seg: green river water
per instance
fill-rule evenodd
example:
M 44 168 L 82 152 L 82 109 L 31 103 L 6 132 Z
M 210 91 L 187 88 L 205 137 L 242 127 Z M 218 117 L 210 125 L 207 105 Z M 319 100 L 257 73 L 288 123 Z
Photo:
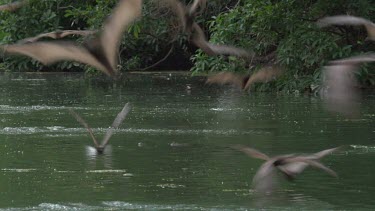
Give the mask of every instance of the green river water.
M 204 84 L 204 78 L 191 77 L 187 74 L 176 73 L 132 74 L 118 81 L 108 80 L 103 76 L 96 79 L 87 79 L 81 74 L 20 74 L 0 74 L 0 209 L 9 210 L 127 210 L 131 209 L 146 210 L 256 210 L 261 208 L 279 210 L 375 210 L 375 94 L 364 94 L 359 117 L 352 119 L 326 111 L 321 98 L 299 95 L 286 95 L 251 93 L 241 93 L 228 87 L 209 86 Z M 343 149 L 322 159 L 323 163 L 338 173 L 337 179 L 321 171 L 310 167 L 292 182 L 285 181 L 280 177 L 280 189 L 271 197 L 259 197 L 253 190 L 252 179 L 262 162 L 230 148 L 233 144 L 241 144 L 253 147 L 269 155 L 296 153 L 313 153 L 324 149 L 344 145 Z M 86 119 L 99 139 L 104 135 L 106 130 L 126 102 L 132 102 L 133 108 L 124 122 L 112 137 L 104 155 L 96 155 L 92 149 L 92 141 L 84 128 L 69 114 L 68 109 L 72 108 Z

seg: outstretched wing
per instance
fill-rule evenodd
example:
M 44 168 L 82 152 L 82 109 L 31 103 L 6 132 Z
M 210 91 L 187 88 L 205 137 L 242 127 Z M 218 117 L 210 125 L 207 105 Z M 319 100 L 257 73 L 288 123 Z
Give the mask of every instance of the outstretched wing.
M 196 23 L 193 23 L 192 28 L 193 26 L 193 31 L 192 42 L 203 51 L 210 56 L 219 55 L 231 55 L 244 58 L 248 58 L 254 55 L 253 53 L 241 48 L 233 47 L 235 46 L 225 45 L 218 45 L 208 42 L 204 33 L 200 26 Z
M 142 5 L 142 0 L 120 0 L 119 2 L 113 11 L 111 15 L 104 25 L 102 33 L 100 36 L 100 41 L 104 51 L 104 53 L 108 59 L 112 68 L 116 71 L 117 61 L 118 47 L 120 43 L 123 33 L 130 23 L 132 23 L 135 19 L 141 15 Z
M 69 112 L 76 118 L 76 120 L 84 126 L 90 135 L 94 143 L 95 147 L 99 147 L 98 143 L 94 135 L 93 134 L 92 130 L 82 117 L 77 113 L 74 110 L 70 109 L 69 108 Z
M 289 158 L 284 161 L 288 163 L 284 165 L 281 168 L 296 175 L 301 173 L 308 165 L 321 169 L 325 171 L 329 174 L 335 177 L 337 177 L 337 174 L 332 170 L 322 164 L 316 160 L 301 156 L 296 156 L 298 157 Z
M 330 64 L 337 65 L 355 65 L 366 62 L 375 62 L 375 54 L 367 54 L 363 55 L 355 56 L 343 59 L 330 61 Z
M 92 66 L 100 70 L 108 75 L 111 75 L 109 70 L 92 55 L 87 49 L 77 45 L 72 42 L 67 42 L 55 41 L 53 42 L 38 42 L 25 44 L 21 44 L 7 45 L 3 47 L 5 53 L 14 54 L 20 54 L 28 56 L 41 62 L 46 65 L 55 63 L 59 61 L 66 60 L 75 61 L 87 64 Z
M 322 27 L 326 27 L 332 25 L 363 25 L 367 24 L 372 23 L 372 22 L 366 19 L 359 17 L 352 16 L 346 15 L 338 15 L 336 16 L 332 16 L 326 17 L 321 19 L 317 21 L 318 26 Z
M 321 19 L 317 22 L 318 26 L 323 27 L 329 26 L 332 25 L 363 25 L 365 26 L 368 33 L 368 36 L 371 40 L 375 40 L 375 24 L 368 20 L 360 17 L 351 16 L 347 15 L 337 15 L 339 16 L 334 16 L 326 17 Z
M 206 83 L 213 84 L 211 83 L 222 84 L 232 84 L 242 89 L 243 83 L 243 77 L 240 76 L 236 74 L 228 72 L 222 72 L 215 75 L 209 76 L 207 79 Z
M 187 9 L 185 5 L 183 4 L 178 0 L 163 0 L 160 2 L 163 2 L 167 4 L 171 9 L 173 13 L 177 16 L 181 24 L 183 29 L 185 30 L 186 28 L 186 24 L 187 20 L 185 14 Z
M 262 165 L 256 173 L 253 179 L 253 183 L 255 190 L 261 193 L 263 193 L 272 192 L 277 185 L 277 174 L 276 169 L 274 165 L 275 159 L 274 161 L 273 159 L 268 161 L 263 164 Z
M 126 117 L 129 112 L 130 112 L 131 108 L 131 107 L 130 103 L 126 103 L 122 110 L 117 116 L 112 124 L 112 125 L 107 131 L 105 135 L 101 144 L 102 147 L 104 147 L 108 142 L 114 131 L 114 129 L 118 128 L 119 126 L 123 121 Z
M 198 12 L 197 10 L 199 6 L 202 9 L 199 12 L 203 11 L 204 10 L 207 3 L 207 0 L 194 0 L 194 1 L 189 7 L 188 11 L 190 16 L 194 16 Z
M 251 75 L 249 79 L 244 87 L 244 90 L 249 89 L 252 84 L 256 82 L 267 82 L 272 80 L 281 75 L 282 73 L 281 69 L 273 67 L 264 67 L 255 73 Z
M 77 35 L 86 36 L 91 35 L 97 32 L 98 31 L 92 30 L 64 30 L 62 31 L 55 31 L 47 33 L 40 34 L 34 37 L 26 38 L 19 41 L 16 43 L 21 44 L 35 42 L 42 38 L 47 37 L 55 39 L 62 38 L 71 35 Z
M 240 151 L 251 157 L 268 161 L 269 160 L 271 159 L 266 155 L 252 148 L 241 145 L 235 145 L 233 146 L 232 147 L 232 148 Z
M 311 159 L 320 159 L 327 155 L 328 155 L 341 148 L 342 147 L 336 147 L 334 148 L 323 150 L 314 154 L 311 155 L 313 156 L 305 156 Z
M 337 177 L 337 174 L 332 170 L 327 167 L 319 162 L 315 160 L 307 159 L 303 157 L 296 157 L 290 160 L 292 161 L 289 162 L 303 162 L 308 164 L 316 168 L 317 168 L 321 169 L 325 171 L 332 176 Z
M 18 1 L 14 2 L 4 5 L 0 5 L 0 11 L 14 11 L 18 9 L 27 3 L 27 1 L 25 0 L 21 1 Z

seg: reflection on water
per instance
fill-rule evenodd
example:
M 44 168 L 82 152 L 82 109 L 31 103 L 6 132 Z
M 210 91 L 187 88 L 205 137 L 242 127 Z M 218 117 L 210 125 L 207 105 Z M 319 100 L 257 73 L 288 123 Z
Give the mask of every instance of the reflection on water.
M 261 207 L 285 210 L 365 209 L 374 209 L 373 198 L 375 191 L 375 170 L 372 163 L 375 158 L 374 129 L 374 95 L 367 95 L 361 103 L 361 113 L 355 120 L 327 112 L 321 99 L 313 97 L 249 93 L 240 93 L 227 87 L 205 86 L 203 78 L 191 78 L 185 74 L 135 74 L 118 81 L 112 81 L 103 77 L 87 80 L 82 74 L 4 74 L 0 76 L 0 207 L 9 210 L 121 210 L 132 209 L 155 210 L 256 210 Z M 260 196 L 255 193 L 251 182 L 262 161 L 249 158 L 229 147 L 235 144 L 251 146 L 270 155 L 297 153 L 310 153 L 342 145 L 346 146 L 340 151 L 323 159 L 323 163 L 338 173 L 339 179 L 332 178 L 323 172 L 309 168 L 292 183 L 280 179 L 280 188 L 272 195 Z M 98 155 L 86 130 L 79 127 L 67 111 L 70 107 L 81 112 L 99 139 L 105 134 L 107 127 L 125 102 L 131 102 L 134 106 L 128 117 L 114 134 L 104 154 Z

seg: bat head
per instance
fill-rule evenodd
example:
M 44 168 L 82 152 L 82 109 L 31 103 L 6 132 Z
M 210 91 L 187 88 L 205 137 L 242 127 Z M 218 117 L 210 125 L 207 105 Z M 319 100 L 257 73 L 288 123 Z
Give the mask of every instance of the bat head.
M 106 146 L 100 146 L 96 147 L 96 149 L 98 153 L 99 154 L 103 154 L 105 147 Z

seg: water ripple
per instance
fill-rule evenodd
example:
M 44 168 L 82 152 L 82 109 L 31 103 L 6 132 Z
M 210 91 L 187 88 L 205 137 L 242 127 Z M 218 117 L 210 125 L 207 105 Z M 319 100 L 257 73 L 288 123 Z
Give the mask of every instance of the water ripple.
M 235 135 L 258 134 L 270 134 L 270 132 L 261 129 L 257 130 L 253 129 L 253 130 L 242 131 L 234 129 L 221 130 L 205 129 L 184 130 L 182 129 L 156 129 L 134 128 L 129 128 L 125 129 L 118 129 L 114 131 L 117 133 L 124 133 L 147 134 L 176 134 L 181 135 L 185 134 L 198 135 L 203 134 L 226 135 Z M 82 133 L 86 133 L 86 129 L 82 128 L 67 128 L 60 126 L 55 126 L 51 127 L 7 127 L 0 129 L 0 134 L 9 135 L 13 135 L 24 134 L 26 135 L 44 133 L 65 133 L 63 134 L 46 134 L 46 136 L 51 137 L 71 136 L 75 134 Z M 108 128 L 94 128 L 92 132 L 101 133 L 105 133 Z

